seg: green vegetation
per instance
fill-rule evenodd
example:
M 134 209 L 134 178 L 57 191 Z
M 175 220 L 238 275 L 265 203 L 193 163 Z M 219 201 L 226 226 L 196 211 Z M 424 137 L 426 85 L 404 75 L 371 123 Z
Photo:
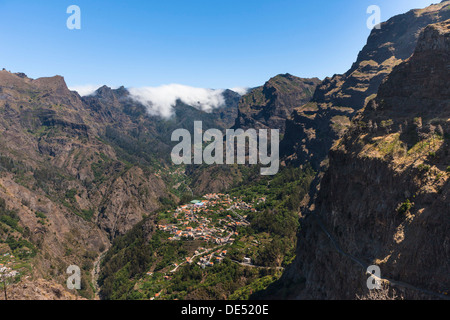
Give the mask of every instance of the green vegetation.
M 38 211 L 38 212 L 35 213 L 36 217 L 39 218 L 38 223 L 43 224 L 41 225 L 46 225 L 47 220 L 47 216 L 43 213 Z
M 77 190 L 75 189 L 72 189 L 68 190 L 65 194 L 65 198 L 69 200 L 70 202 L 74 202 L 76 201 L 75 196 L 77 194 Z
M 167 276 L 161 273 L 154 273 L 149 275 L 137 282 L 137 289 L 130 294 L 130 299 L 142 299 L 161 298 L 169 300 L 190 298 L 195 299 L 208 299 L 221 300 L 231 298 L 230 293 L 234 293 L 233 296 L 243 299 L 255 291 L 263 289 L 269 284 L 269 281 L 276 281 L 279 277 L 281 273 L 274 270 L 264 269 L 250 268 L 242 266 L 234 262 L 229 259 L 225 259 L 222 263 L 216 264 L 212 267 L 204 269 L 195 264 L 190 264 L 180 269 L 180 271 Z M 265 281 L 258 281 L 263 278 Z
M 26 228 L 22 228 L 19 224 L 20 219 L 15 211 L 9 210 L 6 206 L 5 200 L 1 198 L 0 199 L 0 243 L 2 242 L 2 238 L 7 238 L 3 242 L 7 244 L 13 252 L 17 254 L 20 257 L 34 256 L 37 252 L 35 246 L 27 240 L 22 237 L 29 230 Z M 26 254 L 22 249 L 27 247 Z
M 280 272 L 275 275 L 269 275 L 258 279 L 250 284 L 239 289 L 234 292 L 229 298 L 231 300 L 249 300 L 252 294 L 265 290 L 268 286 L 278 280 L 280 276 Z
M 385 120 L 381 121 L 380 125 L 382 128 L 386 128 L 393 125 L 393 120 L 391 119 L 387 120 Z
M 94 211 L 93 209 L 90 209 L 86 210 L 82 210 L 81 212 L 81 216 L 84 220 L 89 221 L 91 221 L 94 215 Z
M 414 206 L 414 204 L 409 201 L 411 200 L 407 199 L 404 203 L 403 202 L 397 210 L 398 213 L 403 215 L 404 214 L 408 213 Z
M 137 279 L 143 277 L 147 271 L 152 265 L 156 265 L 156 269 L 161 269 L 173 259 L 186 255 L 186 250 L 181 242 L 172 242 L 162 241 L 164 235 L 161 231 L 149 235 L 144 221 L 137 225 L 129 232 L 125 236 L 117 238 L 113 243 L 113 247 L 107 253 L 102 263 L 102 270 L 99 279 L 99 283 L 101 287 L 101 295 L 106 299 L 129 299 L 132 290 Z M 151 235 L 151 239 L 147 241 L 145 239 Z
M 4 170 L 14 174 L 22 176 L 30 170 L 27 166 L 20 161 L 17 161 L 5 155 L 0 155 L 0 171 Z
M 15 230 L 21 233 L 23 233 L 23 228 L 19 226 L 19 222 L 20 220 L 16 212 L 11 210 L 7 209 L 6 204 L 4 199 L 0 198 L 0 222 L 1 222 Z
M 168 151 L 167 146 L 160 141 L 156 140 L 149 132 L 133 132 L 127 134 L 112 127 L 106 127 L 105 135 L 101 137 L 101 140 L 113 146 L 120 159 L 126 163 L 134 165 L 140 165 L 154 167 L 158 167 L 161 163 L 155 159 L 165 159 L 170 152 Z
M 4 199 L 0 198 L 0 246 L 2 249 L 2 253 L 0 256 L 0 264 L 6 267 L 6 272 L 11 276 L 6 284 L 18 283 L 23 275 L 31 272 L 30 260 L 37 255 L 37 250 L 34 245 L 24 238 L 25 233 L 30 231 L 19 226 L 19 218 L 15 212 L 7 209 Z
M 45 219 L 48 217 L 43 213 L 38 211 L 35 213 L 36 217 L 43 219 Z
M 286 266 L 295 258 L 296 236 L 299 228 L 298 215 L 301 201 L 308 192 L 315 173 L 309 166 L 305 168 L 286 168 L 274 177 L 257 177 L 253 182 L 230 191 L 229 196 L 231 203 L 243 201 L 251 205 L 255 210 L 235 208 L 234 211 L 227 211 L 219 204 L 207 208 L 214 213 L 206 213 L 211 224 L 220 229 L 220 223 L 230 215 L 245 216 L 249 223 L 236 226 L 236 232 L 234 241 L 221 246 L 211 242 L 189 239 L 174 241 L 169 240 L 170 234 L 156 229 L 154 224 L 177 223 L 172 211 L 164 210 L 159 213 L 155 221 L 151 218 L 146 218 L 125 235 L 116 239 L 102 262 L 99 284 L 101 288 L 101 296 L 105 299 L 190 299 L 246 299 L 252 294 L 264 289 L 279 278 L 281 271 L 277 268 Z M 198 260 L 209 252 L 216 258 L 215 250 L 228 252 L 222 259 L 222 263 L 215 263 L 211 266 L 202 269 Z M 204 254 L 199 254 L 196 260 L 186 264 L 186 257 L 191 257 L 199 247 L 204 247 Z M 253 267 L 240 264 L 245 256 L 251 259 Z M 199 224 L 191 223 L 186 226 L 195 228 Z
M 418 169 L 422 172 L 429 172 L 431 170 L 431 166 L 426 164 L 420 164 L 418 167 Z
M 400 135 L 401 134 L 397 133 L 386 138 L 376 142 L 376 146 L 379 152 L 385 156 L 394 155 L 405 155 L 406 153 L 406 146 L 400 139 Z

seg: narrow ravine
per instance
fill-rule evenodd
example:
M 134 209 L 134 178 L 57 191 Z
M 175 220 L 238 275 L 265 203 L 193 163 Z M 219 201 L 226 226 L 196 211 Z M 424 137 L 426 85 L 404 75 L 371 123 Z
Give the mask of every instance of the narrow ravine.
M 107 250 L 106 250 L 98 256 L 94 263 L 94 267 L 91 271 L 91 282 L 93 283 L 95 290 L 95 294 L 94 299 L 96 300 L 100 300 L 99 291 L 100 293 L 100 288 L 98 284 L 98 278 L 100 273 L 100 269 L 101 263 L 105 256 L 107 252 Z

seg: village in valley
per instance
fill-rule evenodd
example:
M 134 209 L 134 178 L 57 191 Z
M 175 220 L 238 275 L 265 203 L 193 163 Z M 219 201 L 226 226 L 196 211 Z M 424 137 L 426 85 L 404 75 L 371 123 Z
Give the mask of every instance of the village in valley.
M 158 271 L 152 269 L 146 273 L 155 288 L 161 287 L 150 300 L 160 299 L 165 287 L 164 282 L 169 281 L 185 266 L 194 265 L 206 270 L 221 264 L 227 257 L 230 261 L 244 266 L 255 267 L 250 257 L 244 256 L 238 261 L 229 257 L 229 250 L 236 241 L 240 239 L 239 229 L 251 226 L 247 218 L 247 214 L 258 212 L 254 205 L 266 202 L 266 197 L 255 199 L 252 203 L 246 202 L 241 198 L 219 193 L 206 194 L 199 200 L 194 200 L 187 204 L 181 205 L 174 209 L 165 212 L 161 214 L 156 226 L 159 232 L 165 233 L 164 239 L 169 243 L 181 243 L 191 248 L 183 258 L 178 257 L 176 261 L 169 262 L 170 266 Z M 259 246 L 259 241 L 253 240 L 251 246 L 255 247 Z M 145 280 L 139 284 L 145 287 Z
M 180 186 L 178 199 L 169 200 L 159 211 L 148 216 L 124 237 L 119 239 L 114 252 L 104 257 L 105 268 L 101 280 L 108 285 L 104 291 L 110 299 L 165 300 L 189 300 L 194 299 L 245 300 L 263 290 L 280 278 L 285 267 L 295 259 L 296 245 L 296 236 L 299 229 L 298 209 L 301 203 L 290 195 L 307 194 L 313 175 L 313 170 L 301 168 L 285 170 L 275 178 L 262 178 L 256 177 L 253 183 L 232 188 L 226 192 L 197 195 L 185 186 L 189 184 L 181 175 L 172 175 L 170 181 L 173 186 Z
M 216 263 L 220 263 L 226 255 L 228 251 L 220 249 L 222 246 L 233 243 L 238 235 L 237 231 L 238 227 L 244 227 L 250 224 L 246 219 L 246 215 L 242 216 L 237 212 L 257 212 L 252 204 L 247 203 L 236 197 L 230 197 L 229 195 L 212 193 L 205 195 L 202 200 L 194 200 L 188 204 L 180 206 L 173 211 L 168 213 L 173 215 L 172 223 L 162 224 L 157 225 L 159 230 L 170 233 L 168 240 L 172 241 L 189 240 L 200 240 L 210 244 L 215 244 L 216 246 L 212 248 L 199 247 L 192 257 L 187 257 L 183 263 L 194 263 L 194 259 L 199 257 L 197 264 L 203 268 L 212 266 Z M 244 263 L 250 264 L 250 258 L 244 258 Z M 180 264 L 174 263 L 175 269 L 171 272 L 175 272 L 178 268 Z M 258 203 L 265 202 L 266 198 L 259 198 Z

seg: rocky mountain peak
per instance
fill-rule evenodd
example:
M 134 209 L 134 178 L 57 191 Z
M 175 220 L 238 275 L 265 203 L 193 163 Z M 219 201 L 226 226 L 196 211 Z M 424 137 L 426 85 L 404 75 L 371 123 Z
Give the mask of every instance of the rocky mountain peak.
M 415 53 L 417 54 L 428 51 L 448 53 L 450 46 L 450 20 L 443 21 L 445 22 L 430 25 L 426 27 L 420 39 L 417 47 Z
M 374 29 L 371 33 L 366 44 L 359 54 L 357 59 L 350 69 L 344 74 L 325 79 L 322 83 L 318 85 L 311 103 L 295 109 L 291 118 L 286 125 L 287 129 L 284 140 L 281 145 L 281 151 L 288 161 L 299 163 L 311 162 L 314 168 L 318 168 L 326 158 L 330 149 L 335 141 L 342 137 L 354 116 L 365 107 L 368 101 L 375 97 L 381 84 L 394 68 L 412 55 L 417 45 L 421 31 L 431 24 L 440 22 L 450 19 L 450 1 L 445 1 L 438 4 L 432 5 L 424 9 L 415 10 L 396 16 L 381 24 L 381 29 Z M 430 46 L 424 42 L 416 49 L 421 51 L 421 45 Z M 430 33 L 428 37 L 437 37 Z M 444 45 L 444 43 L 437 43 L 434 45 Z
M 44 77 L 33 80 L 32 79 L 32 83 L 39 87 L 40 89 L 45 90 L 59 90 L 63 89 L 64 90 L 68 90 L 68 88 L 64 79 L 64 77 L 57 75 L 56 76 L 50 77 Z
M 294 76 L 290 74 L 281 74 L 272 78 L 262 86 L 254 89 L 242 97 L 239 106 L 239 113 L 234 127 L 243 129 L 252 128 L 261 129 L 266 128 L 279 129 L 282 134 L 285 130 L 285 121 L 290 115 L 294 108 L 298 107 L 309 101 L 312 97 L 317 86 L 321 81 L 317 78 L 306 79 Z
M 437 116 L 436 114 L 444 111 L 448 108 L 450 93 L 450 89 L 448 85 L 450 81 L 449 63 L 450 59 L 450 19 L 440 23 L 430 25 L 424 29 L 418 42 L 414 55 L 404 63 L 395 68 L 389 77 L 380 87 L 377 100 L 380 109 L 383 109 L 385 113 L 390 109 L 393 117 L 400 113 L 405 117 L 409 116 L 413 113 L 418 113 L 423 117 L 432 118 Z

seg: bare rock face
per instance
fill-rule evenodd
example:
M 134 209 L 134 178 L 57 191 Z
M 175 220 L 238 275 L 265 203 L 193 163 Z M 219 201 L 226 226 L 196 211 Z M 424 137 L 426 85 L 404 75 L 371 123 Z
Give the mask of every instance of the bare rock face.
M 146 177 L 141 168 L 130 168 L 126 173 L 119 177 L 110 185 L 109 190 L 106 191 L 107 195 L 100 204 L 98 223 L 100 227 L 111 235 L 111 238 L 125 234 L 133 226 L 143 219 L 141 218 L 154 211 L 154 208 L 160 207 L 159 199 L 166 196 L 164 182 L 156 177 L 150 176 Z
M 276 297 L 312 299 L 348 299 L 378 297 L 386 298 L 395 297 L 409 299 L 440 299 L 448 296 L 450 285 L 450 235 L 450 202 L 449 173 L 450 155 L 450 92 L 448 86 L 450 79 L 450 20 L 441 23 L 430 25 L 421 33 L 414 55 L 409 59 L 395 68 L 381 86 L 377 98 L 370 101 L 365 109 L 354 121 L 348 133 L 338 141 L 331 151 L 329 168 L 322 180 L 317 198 L 309 213 L 301 220 L 302 230 L 299 236 L 297 257 L 280 282 Z M 383 295 L 375 295 L 368 291 L 366 269 L 370 265 L 378 265 L 381 269 L 381 277 L 385 279 Z
M 238 115 L 234 128 L 239 128 L 246 129 L 250 128 L 257 129 L 279 129 L 281 134 L 284 134 L 285 128 L 285 121 L 296 107 L 303 105 L 311 99 L 320 80 L 316 78 L 306 79 L 296 77 L 289 74 L 279 75 L 269 80 L 264 86 L 256 88 L 242 98 L 239 104 Z
M 244 182 L 247 177 L 244 175 L 240 167 L 236 165 L 213 165 L 211 166 L 204 167 L 199 170 L 195 168 L 191 168 L 192 173 L 191 176 L 193 180 L 192 183 L 193 187 L 192 190 L 194 195 L 199 195 L 201 196 L 208 193 L 219 193 L 231 189 L 240 183 Z
M 8 300 L 23 300 L 27 301 L 34 300 L 51 300 L 55 301 L 70 300 L 85 300 L 72 292 L 68 290 L 63 286 L 52 282 L 41 279 L 35 281 L 25 280 L 17 284 L 10 286 L 7 291 L 7 296 Z M 5 300 L 4 294 L 0 295 L 0 300 Z
M 443 1 L 439 4 L 433 5 L 421 10 L 412 10 L 408 13 L 396 16 L 381 25 L 381 29 L 374 29 L 369 37 L 366 45 L 359 54 L 357 60 L 345 74 L 327 78 L 317 87 L 313 99 L 307 105 L 296 108 L 291 118 L 287 121 L 285 138 L 281 145 L 281 154 L 290 162 L 298 164 L 309 162 L 317 169 L 321 166 L 322 161 L 327 157 L 328 153 L 334 142 L 341 138 L 350 124 L 350 120 L 377 94 L 380 85 L 393 68 L 410 57 L 413 53 L 420 33 L 427 25 L 447 20 L 450 16 L 450 1 Z
M 292 112 L 295 107 L 303 105 L 311 99 L 317 86 L 320 82 L 319 78 L 304 79 L 288 74 L 282 74 L 274 77 L 268 81 L 262 86 L 253 89 L 240 99 L 236 115 L 233 113 L 235 121 L 232 129 L 279 129 L 282 136 L 285 131 L 286 120 Z M 239 166 L 219 165 L 212 166 L 191 166 L 187 171 L 192 180 L 191 188 L 194 194 L 201 195 L 211 192 L 222 192 L 232 188 L 243 182 L 248 178 L 249 172 L 253 170 L 252 168 L 244 168 Z M 231 111 L 214 110 L 213 114 L 220 119 L 224 118 L 223 113 L 226 115 Z M 220 121 L 226 124 L 229 121 Z M 226 110 L 234 110 L 229 108 Z M 230 117 L 228 115 L 225 120 Z
M 383 109 L 397 111 L 401 108 L 396 105 L 398 100 L 402 100 L 402 107 L 406 104 L 409 107 L 420 109 L 422 114 L 432 118 L 434 113 L 439 114 L 447 107 L 450 90 L 448 83 L 450 71 L 450 26 L 449 19 L 445 22 L 428 26 L 422 34 L 419 42 L 413 57 L 396 68 L 395 71 L 384 84 L 380 87 L 378 103 Z M 434 106 L 437 99 L 441 102 L 435 110 L 427 107 Z M 400 110 L 405 113 L 412 110 Z

